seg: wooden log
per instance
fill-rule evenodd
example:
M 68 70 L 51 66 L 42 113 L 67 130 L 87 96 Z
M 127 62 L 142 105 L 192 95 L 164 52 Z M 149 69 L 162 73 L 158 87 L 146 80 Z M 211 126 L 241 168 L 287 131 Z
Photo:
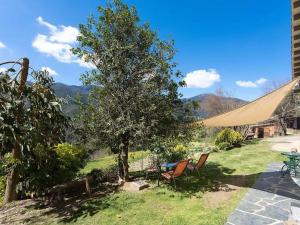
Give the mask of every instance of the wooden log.
M 64 201 L 64 197 L 67 193 L 68 195 L 73 194 L 85 192 L 91 195 L 92 191 L 91 190 L 91 183 L 93 182 L 93 178 L 92 176 L 88 176 L 84 178 L 83 179 L 69 182 L 65 184 L 55 186 L 49 190 L 49 198 L 50 204 L 59 204 L 63 202 Z

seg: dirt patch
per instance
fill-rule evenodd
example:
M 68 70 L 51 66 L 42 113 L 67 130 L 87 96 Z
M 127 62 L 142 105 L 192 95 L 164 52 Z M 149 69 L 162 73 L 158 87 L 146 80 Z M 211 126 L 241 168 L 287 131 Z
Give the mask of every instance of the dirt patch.
M 221 185 L 218 190 L 213 192 L 208 192 L 203 195 L 204 202 L 206 202 L 207 203 L 203 206 L 206 208 L 216 208 L 220 206 L 225 203 L 232 198 L 232 196 L 242 187 L 231 185 Z
M 25 200 L 11 203 L 11 204 L 4 206 L 0 208 L 0 224 L 23 224 L 33 222 L 36 224 L 40 224 L 44 223 L 43 216 L 47 214 L 53 209 L 49 208 L 42 208 L 38 209 L 35 207 L 41 203 L 38 201 L 33 200 L 29 199 L 30 200 Z

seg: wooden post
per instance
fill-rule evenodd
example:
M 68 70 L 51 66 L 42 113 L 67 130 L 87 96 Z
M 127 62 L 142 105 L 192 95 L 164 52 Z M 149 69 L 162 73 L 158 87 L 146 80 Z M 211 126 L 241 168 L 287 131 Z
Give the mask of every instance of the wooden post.
M 7 177 L 6 188 L 5 193 L 4 204 L 17 200 L 17 197 L 16 188 L 19 181 L 19 175 L 17 170 L 13 169 L 10 174 L 9 173 Z M 21 96 L 24 91 L 25 86 L 27 81 L 29 66 L 29 59 L 27 58 L 23 58 L 23 59 L 20 78 L 20 83 L 18 91 L 18 96 L 16 97 L 21 97 Z M 12 150 L 12 158 L 18 161 L 21 159 L 21 149 L 20 138 L 16 136 L 16 141 L 14 146 Z M 16 114 L 16 119 L 19 123 L 22 115 Z

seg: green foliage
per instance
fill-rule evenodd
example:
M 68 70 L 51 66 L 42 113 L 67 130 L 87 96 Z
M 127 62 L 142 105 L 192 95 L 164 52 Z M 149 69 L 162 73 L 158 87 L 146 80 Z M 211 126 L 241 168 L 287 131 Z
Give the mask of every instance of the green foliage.
M 0 74 L 0 155 L 2 162 L 2 170 L 5 176 L 14 169 L 20 176 L 20 182 L 18 186 L 19 194 L 25 194 L 29 191 L 41 191 L 43 188 L 56 183 L 54 177 L 55 171 L 59 164 L 56 153 L 52 149 L 53 146 L 64 141 L 66 128 L 68 127 L 68 119 L 63 115 L 61 107 L 64 102 L 63 99 L 57 98 L 52 88 L 54 82 L 52 77 L 45 71 L 35 71 L 31 73 L 31 82 L 24 85 L 24 91 L 20 93 L 20 86 L 18 74 L 14 69 L 12 69 Z M 17 142 L 21 150 L 21 160 L 15 160 L 12 156 L 11 151 Z
M 61 142 L 63 140 L 65 129 L 67 125 L 67 119 L 62 115 L 61 106 L 63 100 L 56 97 L 53 90 L 52 91 L 53 79 L 45 72 L 34 72 L 31 74 L 33 81 L 30 85 L 26 85 L 21 97 L 18 97 L 19 85 L 18 79 L 13 79 L 12 74 L 0 74 L 0 140 L 0 154 L 3 155 L 10 152 L 18 136 L 24 154 L 30 155 L 30 151 L 37 143 L 41 143 L 44 145 L 49 145 Z
M 99 224 L 100 220 L 102 225 L 123 225 L 142 224 L 153 225 L 164 224 L 173 225 L 186 224 L 209 225 L 217 225 L 226 224 L 228 217 L 237 206 L 248 190 L 248 188 L 238 188 L 234 191 L 231 191 L 227 198 L 220 198 L 219 192 L 216 191 L 242 177 L 243 186 L 251 187 L 255 180 L 261 173 L 265 171 L 267 164 L 274 162 L 282 162 L 283 158 L 279 152 L 270 151 L 269 143 L 261 142 L 259 144 L 247 145 L 231 151 L 224 151 L 210 154 L 207 164 L 200 171 L 201 176 L 194 174 L 189 175 L 187 180 L 184 176 L 176 181 L 177 189 L 170 188 L 170 185 L 162 183 L 157 187 L 149 189 L 138 194 L 124 191 L 118 192 L 98 198 L 84 199 L 84 203 L 80 205 L 78 210 L 71 211 L 58 211 L 59 215 L 53 210 L 47 214 L 43 213 L 39 219 L 40 223 L 61 225 L 63 220 L 75 225 L 92 224 Z M 27 222 L 32 224 L 36 221 L 36 216 Z M 14 221 L 14 216 L 10 219 Z M 259 155 L 265 157 L 257 157 Z
M 66 180 L 70 180 L 74 178 L 79 170 L 85 166 L 87 162 L 87 160 L 89 156 L 86 150 L 82 148 L 74 146 L 70 144 L 66 143 L 62 144 L 59 144 L 54 147 L 54 151 L 55 151 L 58 157 L 59 165 L 59 171 L 56 172 L 59 173 L 58 178 L 59 176 L 61 180 L 58 182 L 65 182 Z
M 81 79 L 85 85 L 93 85 L 94 89 L 90 92 L 88 103 L 82 105 L 81 112 L 76 121 L 78 127 L 77 132 L 81 143 L 93 142 L 93 146 L 109 148 L 115 153 L 120 153 L 119 160 L 123 162 L 118 165 L 123 165 L 126 174 L 128 149 L 149 149 L 149 145 L 161 137 L 178 136 L 178 125 L 184 119 L 189 119 L 180 114 L 175 113 L 184 107 L 177 89 L 184 84 L 178 81 L 181 76 L 180 72 L 176 70 L 176 65 L 173 60 L 175 53 L 173 41 L 161 41 L 156 33 L 150 29 L 149 24 L 142 24 L 137 14 L 135 7 L 130 7 L 119 0 L 114 0 L 106 7 L 98 7 L 99 17 L 90 16 L 86 25 L 80 25 L 79 47 L 72 50 L 76 55 L 93 64 L 95 69 L 82 75 Z
M 0 175 L 0 205 L 1 207 L 1 203 L 2 203 L 5 192 L 5 181 L 6 181 L 5 177 Z
M 243 137 L 240 133 L 229 128 L 225 128 L 225 129 L 219 132 L 215 141 L 215 143 L 221 150 L 225 150 L 230 148 L 232 147 L 236 147 L 241 145 L 243 141 Z
M 227 142 L 222 142 L 217 145 L 220 150 L 227 150 L 231 148 L 232 146 Z
M 187 147 L 183 145 L 177 145 L 177 146 L 173 148 L 161 149 L 159 156 L 160 161 L 169 162 L 177 162 L 188 158 L 189 156 L 189 151 Z
M 21 177 L 21 181 L 18 187 L 20 193 L 24 195 L 33 192 L 37 194 L 45 194 L 48 188 L 58 184 L 61 184 L 70 181 L 75 178 L 78 173 L 86 164 L 88 156 L 87 152 L 83 149 L 66 143 L 62 144 L 59 144 L 53 147 L 47 148 L 41 145 L 37 145 L 33 150 L 34 157 L 34 161 L 29 161 L 29 163 L 24 167 L 24 171 L 20 171 Z
M 218 151 L 218 147 L 214 145 L 205 143 L 197 142 L 192 142 L 191 146 L 190 147 L 190 151 L 194 153 L 212 152 L 216 152 Z

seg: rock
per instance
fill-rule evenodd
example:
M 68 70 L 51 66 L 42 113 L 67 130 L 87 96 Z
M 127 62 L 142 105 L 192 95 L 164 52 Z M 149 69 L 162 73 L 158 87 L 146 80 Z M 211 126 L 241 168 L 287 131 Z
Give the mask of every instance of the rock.
M 124 184 L 123 189 L 127 191 L 140 191 L 144 189 L 149 187 L 150 185 L 146 182 L 142 180 L 136 180 L 138 181 L 127 182 Z

